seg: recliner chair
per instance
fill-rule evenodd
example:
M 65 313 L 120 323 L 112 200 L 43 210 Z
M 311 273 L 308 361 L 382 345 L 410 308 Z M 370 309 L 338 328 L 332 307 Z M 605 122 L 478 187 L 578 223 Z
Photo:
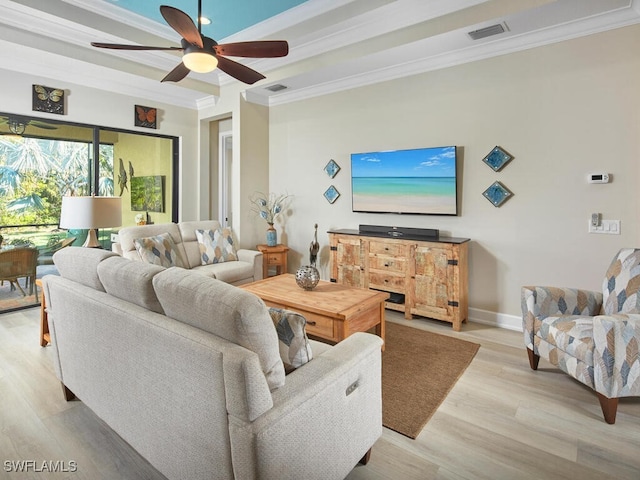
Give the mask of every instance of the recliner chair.
M 524 339 L 531 368 L 536 371 L 541 356 L 577 380 L 596 391 L 606 423 L 615 423 L 619 397 L 640 396 L 640 249 L 621 249 L 614 258 L 603 281 L 602 293 L 578 289 L 535 286 L 522 286 L 522 304 Z

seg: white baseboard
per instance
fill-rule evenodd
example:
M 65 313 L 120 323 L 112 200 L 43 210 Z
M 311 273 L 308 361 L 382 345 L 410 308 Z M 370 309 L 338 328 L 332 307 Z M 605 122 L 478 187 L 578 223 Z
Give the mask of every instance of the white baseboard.
M 505 314 L 474 308 L 469 308 L 469 316 L 468 321 L 493 326 L 521 332 L 523 331 L 522 324 L 522 318 L 519 316 Z

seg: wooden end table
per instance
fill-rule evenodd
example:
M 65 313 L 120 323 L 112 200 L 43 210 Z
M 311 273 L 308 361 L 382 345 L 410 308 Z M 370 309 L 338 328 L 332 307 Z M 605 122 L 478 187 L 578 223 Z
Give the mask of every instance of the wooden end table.
M 256 245 L 258 250 L 263 253 L 263 278 L 268 278 L 268 269 L 272 266 L 276 268 L 276 275 L 287 273 L 287 260 L 289 247 L 279 244 L 272 247 L 265 244 Z
M 320 281 L 318 285 L 311 291 L 304 290 L 297 285 L 294 274 L 283 274 L 240 286 L 240 287 L 257 295 L 269 306 L 297 311 L 308 320 L 306 330 L 308 334 L 332 342 L 339 342 L 355 332 L 365 332 L 373 328 L 378 336 L 385 340 L 385 302 L 389 297 L 388 293 L 324 281 Z
M 36 290 L 39 286 L 41 288 L 41 292 L 40 325 L 40 345 L 44 347 L 51 342 L 50 337 L 48 322 L 48 315 L 46 309 L 46 302 L 41 278 L 35 280 Z

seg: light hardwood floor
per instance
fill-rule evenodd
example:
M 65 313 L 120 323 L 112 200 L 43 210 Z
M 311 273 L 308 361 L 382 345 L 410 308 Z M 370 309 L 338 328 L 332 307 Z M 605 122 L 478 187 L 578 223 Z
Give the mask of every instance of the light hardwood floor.
M 616 425 L 604 423 L 597 399 L 592 392 L 542 360 L 537 373 L 529 369 L 521 333 L 471 323 L 463 325 L 463 332 L 453 332 L 448 324 L 422 319 L 405 321 L 399 313 L 387 311 L 387 320 L 480 343 L 481 347 L 476 357 L 417 439 L 413 440 L 386 429 L 374 448 L 369 465 L 356 467 L 348 476 L 349 480 L 372 479 L 581 479 L 640 479 L 640 398 L 622 399 L 619 406 Z M 41 348 L 38 342 L 39 310 L 30 310 L 0 315 L 0 479 L 46 478 L 65 479 L 163 479 L 161 475 L 79 401 L 65 402 L 51 364 L 51 347 Z M 7 462 L 21 460 L 77 462 L 77 472 L 49 474 L 32 472 L 23 475 L 6 471 Z

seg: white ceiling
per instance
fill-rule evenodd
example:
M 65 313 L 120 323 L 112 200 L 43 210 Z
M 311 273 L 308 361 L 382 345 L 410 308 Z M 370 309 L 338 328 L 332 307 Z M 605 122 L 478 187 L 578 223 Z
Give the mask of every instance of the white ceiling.
M 285 58 L 237 60 L 264 74 L 267 78 L 245 89 L 248 100 L 269 105 L 275 105 L 482 59 L 591 34 L 640 22 L 640 0 L 309 0 L 303 4 L 218 42 L 270 39 L 283 39 L 289 41 L 290 53 Z M 180 38 L 171 28 L 100 0 L 0 0 L 0 68 L 131 95 L 141 98 L 192 108 L 210 105 L 222 89 L 238 81 L 222 73 L 192 74 L 177 84 L 159 82 L 180 61 L 180 54 L 165 52 L 106 50 L 91 48 L 90 41 L 165 46 L 178 45 Z M 469 37 L 468 32 L 499 23 L 507 27 L 504 33 L 476 41 Z M 286 85 L 287 89 L 274 93 L 264 88 L 276 84 Z

